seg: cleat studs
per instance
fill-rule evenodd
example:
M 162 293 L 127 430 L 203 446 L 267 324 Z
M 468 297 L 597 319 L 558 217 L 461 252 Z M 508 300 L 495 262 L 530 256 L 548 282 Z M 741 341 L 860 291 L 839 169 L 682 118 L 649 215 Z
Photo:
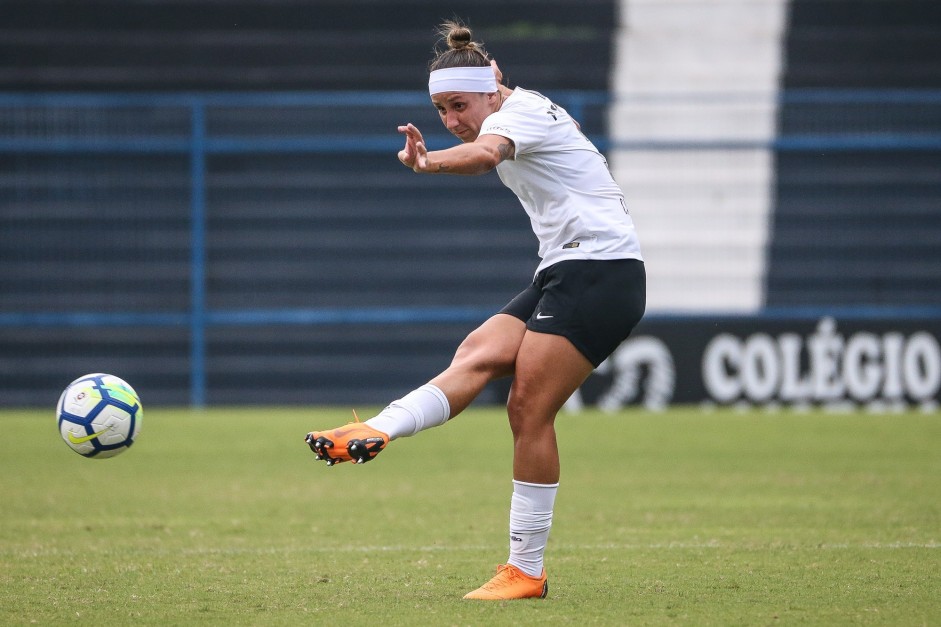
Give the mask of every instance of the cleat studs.
M 372 460 L 383 448 L 386 442 L 385 438 L 372 436 L 367 433 L 367 437 L 356 437 L 360 433 L 355 433 L 351 439 L 340 442 L 339 448 L 336 442 L 327 437 L 325 433 L 310 432 L 305 436 L 305 441 L 309 446 L 314 454 L 316 460 L 325 462 L 329 467 L 347 461 L 357 464 L 363 464 Z

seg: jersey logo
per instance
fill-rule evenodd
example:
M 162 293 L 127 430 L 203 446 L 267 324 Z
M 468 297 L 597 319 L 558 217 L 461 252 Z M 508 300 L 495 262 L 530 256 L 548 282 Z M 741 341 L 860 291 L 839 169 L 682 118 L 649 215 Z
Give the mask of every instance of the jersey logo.
M 572 249 L 577 248 L 580 246 L 580 242 L 576 241 L 573 241 L 562 246 L 562 249 Z

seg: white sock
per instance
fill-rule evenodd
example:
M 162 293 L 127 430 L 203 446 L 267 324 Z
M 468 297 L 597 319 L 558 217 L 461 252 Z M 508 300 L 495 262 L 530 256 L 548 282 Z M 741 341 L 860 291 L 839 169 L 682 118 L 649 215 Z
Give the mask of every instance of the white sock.
M 425 429 L 444 424 L 450 418 L 450 408 L 448 399 L 438 387 L 429 383 L 411 392 L 399 400 L 394 401 L 376 416 L 364 422 L 368 425 L 390 436 L 390 441 L 402 436 L 411 436 Z
M 510 514 L 510 553 L 507 563 L 515 566 L 531 577 L 540 577 L 543 570 L 543 559 L 551 525 L 554 503 L 559 484 L 534 484 L 513 480 L 514 491 L 512 496 Z

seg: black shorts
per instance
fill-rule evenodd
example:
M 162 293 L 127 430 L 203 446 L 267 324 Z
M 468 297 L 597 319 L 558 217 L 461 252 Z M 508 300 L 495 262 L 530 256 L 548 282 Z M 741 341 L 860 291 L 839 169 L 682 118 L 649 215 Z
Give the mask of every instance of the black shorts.
M 644 314 L 646 301 L 646 276 L 643 262 L 635 259 L 616 260 L 573 260 L 559 262 L 537 273 L 532 285 L 518 295 L 500 311 L 525 321 L 528 329 L 537 332 L 564 336 L 597 367 L 626 339 Z

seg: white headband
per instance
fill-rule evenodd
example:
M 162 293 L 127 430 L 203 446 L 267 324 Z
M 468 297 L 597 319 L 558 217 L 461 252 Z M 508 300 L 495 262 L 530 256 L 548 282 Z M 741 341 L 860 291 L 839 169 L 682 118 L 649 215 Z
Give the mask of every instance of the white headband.
M 461 92 L 492 93 L 497 91 L 497 85 L 492 66 L 484 67 L 457 67 L 435 70 L 430 73 L 429 80 L 429 91 L 430 95 L 448 92 Z

